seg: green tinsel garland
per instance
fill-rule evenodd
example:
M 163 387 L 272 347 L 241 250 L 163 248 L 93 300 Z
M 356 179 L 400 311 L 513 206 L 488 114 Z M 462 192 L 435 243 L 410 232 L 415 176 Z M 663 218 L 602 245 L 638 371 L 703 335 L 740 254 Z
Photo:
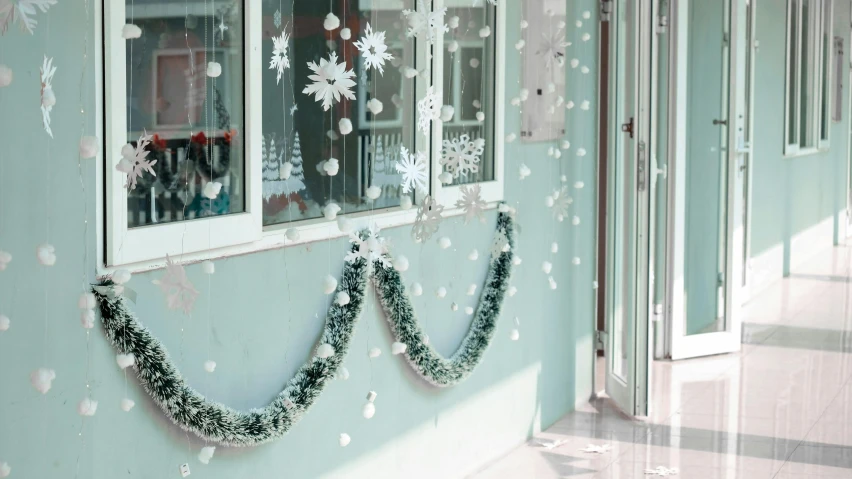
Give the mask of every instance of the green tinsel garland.
M 344 266 L 337 291 L 345 291 L 350 297 L 350 303 L 341 307 L 334 301 L 330 306 L 320 344 L 327 343 L 334 347 L 334 354 L 327 358 L 312 357 L 296 374 L 270 404 L 263 408 L 241 412 L 207 399 L 187 384 L 173 364 L 164 346 L 141 325 L 127 306 L 127 300 L 121 296 L 105 293 L 113 283 L 109 280 L 93 290 L 98 300 L 105 333 L 119 354 L 134 354 L 137 375 L 143 387 L 174 423 L 207 441 L 229 446 L 251 446 L 265 443 L 286 434 L 316 400 L 340 367 L 348 351 L 354 327 L 363 309 L 368 267 L 364 258 Z M 502 212 L 498 219 L 498 235 L 505 234 L 509 247 L 492 258 L 491 265 L 471 329 L 457 352 L 449 359 L 441 358 L 436 351 L 423 342 L 424 334 L 420 328 L 398 272 L 392 268 L 385 269 L 378 260 L 374 266 L 374 281 L 389 322 L 397 340 L 407 345 L 406 357 L 423 378 L 438 387 L 456 384 L 467 377 L 481 360 L 493 336 L 511 272 L 514 237 L 511 218 Z

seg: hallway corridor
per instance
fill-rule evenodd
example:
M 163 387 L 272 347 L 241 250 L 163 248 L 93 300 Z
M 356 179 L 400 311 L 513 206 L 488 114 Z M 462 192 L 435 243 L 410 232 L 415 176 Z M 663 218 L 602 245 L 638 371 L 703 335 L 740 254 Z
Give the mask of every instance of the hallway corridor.
M 598 400 L 561 419 L 552 427 L 474 477 L 481 479 L 512 478 L 585 478 L 616 479 L 666 476 L 688 479 L 774 478 L 779 479 L 852 478 L 852 243 L 824 251 L 748 303 L 743 310 L 743 347 L 740 353 L 674 362 L 657 360 L 653 365 L 651 415 L 645 423 L 624 418 L 605 401 Z M 589 445 L 600 446 L 597 452 L 583 452 Z

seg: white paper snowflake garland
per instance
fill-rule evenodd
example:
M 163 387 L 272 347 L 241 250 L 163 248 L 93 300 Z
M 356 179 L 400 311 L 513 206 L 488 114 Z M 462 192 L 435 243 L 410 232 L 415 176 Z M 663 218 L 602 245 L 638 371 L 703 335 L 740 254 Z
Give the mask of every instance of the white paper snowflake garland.
M 279 84 L 283 74 L 284 70 L 290 67 L 290 63 L 288 53 L 289 41 L 289 37 L 286 32 L 282 32 L 280 36 L 272 38 L 273 44 L 273 50 L 269 68 L 277 71 L 277 79 L 276 83 Z
M 470 187 L 466 186 L 460 187 L 460 192 L 462 196 L 456 203 L 456 208 L 460 208 L 464 211 L 465 225 L 474 218 L 478 217 L 481 223 L 485 222 L 484 210 L 487 206 L 481 195 L 481 187 L 478 183 Z
M 361 52 L 364 62 L 365 69 L 375 68 L 383 75 L 384 62 L 393 60 L 393 55 L 387 52 L 388 48 L 385 43 L 386 32 L 382 31 L 373 31 L 371 25 L 367 23 L 365 34 L 360 40 L 352 43 Z
M 56 4 L 58 0 L 0 0 L 0 35 L 5 34 L 11 24 L 17 20 L 20 26 L 21 30 L 33 34 L 38 22 L 34 18 L 38 9 L 43 13 L 47 13 L 49 7 Z
M 442 158 L 439 161 L 455 179 L 461 176 L 466 176 L 470 173 L 478 173 L 480 158 L 484 151 L 484 142 L 479 139 L 472 141 L 466 133 L 456 138 L 443 140 Z
M 48 58 L 45 54 L 42 67 L 40 69 L 41 95 L 41 108 L 43 123 L 43 127 L 50 137 L 53 138 L 51 126 L 51 112 L 53 107 L 56 103 L 56 98 L 52 87 L 52 83 L 56 68 L 53 64 L 53 58 Z
M 440 119 L 442 106 L 441 91 L 436 92 L 433 86 L 429 86 L 425 95 L 417 104 L 418 110 L 418 128 L 424 135 L 428 135 L 430 131 L 432 122 Z
M 338 63 L 337 53 L 331 52 L 328 60 L 320 58 L 320 63 L 308 62 L 308 68 L 315 73 L 307 77 L 313 82 L 304 88 L 303 93 L 308 95 L 313 94 L 316 102 L 321 102 L 324 110 L 328 111 L 334 103 L 339 102 L 342 97 L 354 101 L 356 97 L 351 88 L 357 84 L 351 79 L 356 77 L 353 70 L 346 70 L 346 62 Z
M 402 193 L 408 193 L 415 190 L 424 192 L 428 192 L 427 182 L 428 180 L 428 167 L 425 154 L 421 152 L 410 153 L 404 146 L 400 146 L 400 160 L 396 163 L 395 167 L 398 173 L 402 174 Z
M 145 132 L 139 139 L 135 147 L 129 144 L 125 145 L 122 149 L 122 158 L 116 166 L 116 170 L 127 175 L 125 188 L 132 190 L 136 188 L 138 179 L 142 177 L 146 172 L 156 176 L 156 174 L 152 167 L 156 164 L 158 160 L 151 161 L 147 159 L 149 152 L 146 148 L 150 144 L 152 136 Z
M 424 0 L 418 0 L 417 6 L 417 10 L 403 10 L 402 14 L 407 19 L 409 28 L 406 33 L 408 37 L 416 37 L 429 43 L 435 43 L 439 32 L 449 32 L 449 27 L 443 22 L 448 8 L 443 8 L 433 11 L 425 4 Z
M 169 310 L 182 310 L 185 314 L 189 314 L 192 310 L 199 293 L 195 288 L 188 278 L 185 269 L 181 264 L 173 262 L 167 254 L 166 270 L 160 279 L 153 280 L 152 283 L 159 286 L 166 298 L 167 306 Z
M 436 202 L 431 196 L 427 195 L 424 198 L 418 209 L 414 225 L 412 229 L 412 238 L 417 242 L 423 242 L 431 238 L 433 234 L 437 232 L 443 219 L 442 214 L 444 207 Z
M 560 67 L 564 66 L 565 54 L 564 50 L 572 43 L 565 41 L 565 32 L 562 30 L 558 30 L 552 33 L 542 33 L 542 38 L 540 46 L 536 53 L 543 57 L 544 62 L 547 69 L 552 69 L 554 65 Z

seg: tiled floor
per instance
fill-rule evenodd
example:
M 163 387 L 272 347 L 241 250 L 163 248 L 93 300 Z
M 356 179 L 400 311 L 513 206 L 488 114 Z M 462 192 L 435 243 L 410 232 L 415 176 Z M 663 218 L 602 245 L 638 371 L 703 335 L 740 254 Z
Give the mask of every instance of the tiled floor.
M 660 467 L 678 470 L 674 478 L 695 479 L 771 478 L 780 479 L 852 478 L 852 245 L 827 250 L 785 279 L 754 298 L 743 308 L 744 344 L 741 353 L 675 362 L 659 361 L 653 365 L 652 403 L 654 407 L 647 421 L 635 421 L 621 415 L 605 400 L 598 400 L 565 417 L 524 446 L 475 476 L 479 479 L 508 478 L 584 478 L 614 479 L 655 477 L 645 472 Z M 580 451 L 590 445 L 609 446 L 609 451 L 599 455 Z M 541 445 L 541 441 L 563 441 L 552 449 Z

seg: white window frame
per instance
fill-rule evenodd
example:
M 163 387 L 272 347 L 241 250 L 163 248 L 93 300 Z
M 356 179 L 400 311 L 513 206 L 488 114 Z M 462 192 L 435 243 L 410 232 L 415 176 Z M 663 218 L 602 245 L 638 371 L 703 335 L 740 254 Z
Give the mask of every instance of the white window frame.
M 104 140 L 104 153 L 97 170 L 98 274 L 107 274 L 119 268 L 142 271 L 164 267 L 166 254 L 186 263 L 245 254 L 345 236 L 339 230 L 336 222 L 318 218 L 266 226 L 262 224 L 262 186 L 260 145 L 262 141 L 262 76 L 266 71 L 261 46 L 262 13 L 260 3 L 244 0 L 245 56 L 245 166 L 245 213 L 127 228 L 127 193 L 124 187 L 125 175 L 115 170 L 118 153 L 127 142 L 126 107 L 126 40 L 121 37 L 121 30 L 126 21 L 124 1 L 105 0 L 96 3 L 96 17 L 103 22 L 97 29 L 96 60 L 104 68 L 103 83 L 97 78 L 99 134 Z M 491 100 L 494 117 L 493 139 L 486 136 L 487 148 L 494 148 L 494 181 L 481 182 L 482 196 L 490 208 L 496 208 L 504 194 L 504 143 L 502 139 L 505 110 L 505 76 L 497 73 Z M 430 159 L 431 195 L 445 207 L 444 217 L 455 216 L 463 213 L 454 203 L 461 195 L 459 186 L 443 186 L 438 178 L 442 170 L 440 163 L 442 128 L 441 121 L 435 121 L 428 137 L 419 132 L 411 148 L 427 153 Z M 386 228 L 413 224 L 416 217 L 416 206 L 410 209 L 390 208 L 375 212 L 366 211 L 346 214 L 359 229 L 369 223 Z M 494 7 L 482 0 L 487 8 L 496 8 L 492 27 L 496 72 L 505 71 L 505 1 Z M 444 58 L 435 54 L 432 65 L 432 78 L 441 83 Z M 446 52 L 442 33 L 432 47 L 433 52 Z M 297 241 L 286 239 L 286 231 L 295 228 L 300 233 Z M 417 99 L 425 94 L 427 81 L 418 81 Z M 418 59 L 425 58 L 424 42 L 418 41 Z M 443 8 L 445 0 L 433 0 L 433 9 Z
M 833 61 L 831 53 L 825 58 L 823 39 L 827 29 L 829 40 L 828 48 L 832 48 L 833 28 L 833 0 L 809 0 L 812 14 L 808 16 L 807 33 L 807 62 L 802 61 L 802 34 L 805 29 L 802 20 L 803 7 L 802 0 L 787 0 L 786 29 L 785 85 L 784 94 L 785 109 L 784 128 L 784 156 L 802 156 L 826 150 L 830 147 L 831 97 L 831 87 L 824 91 L 823 84 L 824 75 L 830 75 Z M 803 97 L 801 84 L 803 72 L 807 73 L 809 101 Z M 795 80 L 794 98 L 791 104 L 789 92 L 791 73 Z M 803 144 L 801 130 L 804 119 L 807 141 Z M 824 111 L 827 116 L 826 131 L 822 131 L 823 117 Z M 790 137 L 790 119 L 794 119 L 794 134 Z M 790 13 L 795 10 L 796 14 L 794 25 Z M 795 32 L 796 43 L 792 43 L 791 32 Z M 796 61 L 790 60 L 794 48 Z

